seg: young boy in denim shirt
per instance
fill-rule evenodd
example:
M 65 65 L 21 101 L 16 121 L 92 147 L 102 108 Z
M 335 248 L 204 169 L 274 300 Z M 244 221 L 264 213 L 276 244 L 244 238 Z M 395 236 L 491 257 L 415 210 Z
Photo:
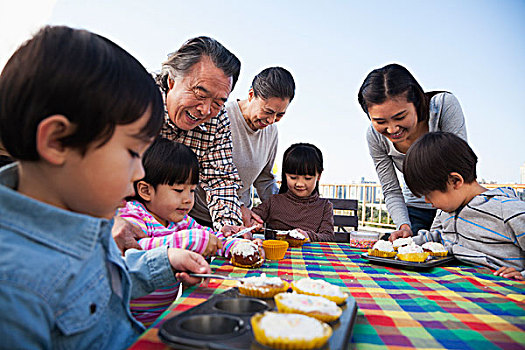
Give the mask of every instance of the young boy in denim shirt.
M 140 158 L 160 129 L 163 118 L 162 98 L 153 80 L 139 62 L 117 45 L 98 35 L 65 27 L 45 27 L 15 52 L 6 65 L 0 77 L 0 137 L 9 154 L 19 161 L 0 169 L 0 234 L 2 241 L 0 260 L 0 303 L 2 310 L 0 321 L 0 336 L 3 348 L 52 348 L 113 348 L 127 348 L 144 329 L 132 316 L 129 309 L 129 301 L 180 280 L 190 283 L 199 282 L 182 271 L 209 272 L 209 267 L 201 256 L 192 252 L 165 247 L 146 251 L 128 250 L 123 259 L 111 236 L 112 217 L 127 196 L 133 195 L 133 181 L 140 179 L 144 174 Z
M 495 275 L 521 280 L 525 280 L 525 203 L 518 198 L 512 188 L 499 188 L 488 190 L 480 185 L 476 180 L 476 169 L 477 157 L 466 142 L 454 134 L 442 132 L 433 132 L 423 136 L 413 144 L 407 153 L 403 165 L 406 184 L 415 195 L 425 197 L 425 201 L 439 209 L 430 231 L 422 230 L 413 238 L 416 244 L 432 241 L 442 243 L 456 258 L 467 263 L 486 266 L 496 270 Z

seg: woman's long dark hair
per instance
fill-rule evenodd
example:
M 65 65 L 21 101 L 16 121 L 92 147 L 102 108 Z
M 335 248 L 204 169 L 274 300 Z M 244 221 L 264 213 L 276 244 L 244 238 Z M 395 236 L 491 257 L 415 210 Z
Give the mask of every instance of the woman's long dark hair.
M 322 152 L 314 145 L 307 143 L 298 143 L 290 146 L 285 152 L 283 156 L 282 175 L 282 181 L 279 193 L 284 193 L 288 191 L 288 187 L 286 178 L 286 174 L 305 175 L 315 176 L 317 174 L 321 174 L 323 170 L 323 159 Z M 319 183 L 317 182 L 314 193 L 319 193 Z
M 398 64 L 390 64 L 374 70 L 368 74 L 359 90 L 358 97 L 358 101 L 364 111 L 370 119 L 368 111 L 371 106 L 384 103 L 387 99 L 391 99 L 403 96 L 405 96 L 409 103 L 413 103 L 416 109 L 418 118 L 418 122 L 426 121 L 429 116 L 429 106 L 430 100 L 434 95 L 444 91 L 434 91 L 425 93 L 420 85 L 409 71 L 404 67 Z

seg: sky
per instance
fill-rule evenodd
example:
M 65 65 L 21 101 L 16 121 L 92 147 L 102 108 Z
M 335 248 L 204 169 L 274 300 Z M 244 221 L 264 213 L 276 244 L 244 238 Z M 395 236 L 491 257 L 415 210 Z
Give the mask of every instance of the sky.
M 175 51 L 188 39 L 200 35 L 215 37 L 242 61 L 241 76 L 229 99 L 246 99 L 253 77 L 263 69 L 272 66 L 282 66 L 292 72 L 297 86 L 296 95 L 283 119 L 277 124 L 279 130 L 278 169 L 285 149 L 295 142 L 308 142 L 317 145 L 324 154 L 323 183 L 346 183 L 359 182 L 363 176 L 367 181 L 377 181 L 374 165 L 369 155 L 365 134 L 370 123 L 357 102 L 358 89 L 369 71 L 391 63 L 400 63 L 412 72 L 425 91 L 444 90 L 454 93 L 461 103 L 466 120 L 469 143 L 478 156 L 478 179 L 503 183 L 518 183 L 520 168 L 525 162 L 525 0 L 489 1 L 485 0 L 397 1 L 382 0 L 348 1 L 271 0 L 267 1 L 173 0 L 169 1 L 49 0 L 0 0 L 0 68 L 17 47 L 43 24 L 63 25 L 90 30 L 109 38 L 131 53 L 151 72 L 159 71 L 168 53 Z

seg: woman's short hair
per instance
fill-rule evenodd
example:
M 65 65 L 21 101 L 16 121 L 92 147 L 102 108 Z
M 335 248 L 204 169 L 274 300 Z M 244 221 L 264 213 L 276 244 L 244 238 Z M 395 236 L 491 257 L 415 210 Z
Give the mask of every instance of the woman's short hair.
M 156 78 L 157 83 L 165 93 L 168 91 L 168 77 L 175 78 L 184 77 L 187 73 L 195 64 L 199 63 L 204 56 L 209 57 L 217 68 L 221 69 L 225 75 L 232 78 L 232 90 L 234 89 L 240 73 L 241 63 L 238 58 L 220 43 L 214 39 L 206 36 L 200 36 L 188 40 L 175 52 L 168 55 L 168 59 L 162 63 L 162 68 L 160 73 Z
M 99 147 L 110 139 L 116 126 L 133 123 L 147 112 L 151 113 L 150 119 L 140 133 L 149 138 L 157 135 L 162 125 L 164 110 L 162 97 L 152 77 L 138 61 L 123 49 L 106 38 L 87 31 L 74 29 L 63 26 L 46 26 L 29 40 L 20 46 L 7 62 L 0 76 L 0 137 L 8 153 L 15 159 L 34 161 L 40 159 L 36 147 L 36 133 L 39 123 L 47 117 L 57 114 L 65 116 L 76 128 L 73 133 L 61 139 L 62 146 L 78 149 L 84 155 L 90 143 L 97 142 Z
M 413 103 L 416 109 L 418 118 L 418 122 L 427 120 L 429 113 L 429 104 L 430 98 L 438 92 L 425 93 L 420 85 L 409 71 L 404 67 L 398 64 L 390 64 L 381 68 L 375 69 L 368 74 L 360 88 L 358 94 L 358 101 L 362 108 L 369 118 L 369 107 L 383 103 L 388 99 L 394 99 L 400 97 L 405 97 L 409 103 Z
M 266 100 L 275 97 L 282 99 L 289 99 L 289 103 L 293 100 L 295 93 L 295 82 L 290 72 L 284 68 L 278 67 L 271 67 L 265 69 L 255 76 L 251 86 L 254 93 L 254 97 L 259 97 Z
M 143 156 L 142 161 L 145 173 L 145 176 L 140 180 L 135 182 L 135 196 L 132 198 L 143 202 L 142 198 L 138 195 L 137 186 L 139 181 L 143 181 L 149 184 L 155 188 L 159 185 L 165 184 L 169 185 L 190 183 L 196 186 L 199 182 L 199 163 L 195 154 L 190 148 L 183 144 L 160 137 L 157 137 L 150 147 L 146 150 Z
M 323 166 L 323 159 L 322 152 L 315 145 L 307 143 L 297 143 L 290 146 L 285 152 L 283 156 L 282 175 L 282 179 L 279 193 L 284 193 L 288 191 L 288 187 L 286 178 L 286 174 L 305 175 L 315 176 L 317 174 L 321 174 L 324 169 Z M 315 192 L 318 192 L 318 182 L 316 185 Z
M 438 190 L 444 193 L 447 189 L 447 184 L 449 180 L 449 175 L 453 172 L 459 173 L 463 178 L 465 183 L 473 183 L 476 179 L 476 172 L 477 156 L 468 144 L 468 143 L 456 135 L 448 132 L 429 132 L 418 139 L 409 149 L 405 157 L 403 165 L 403 173 L 406 184 L 414 195 L 419 196 L 423 196 L 432 191 Z

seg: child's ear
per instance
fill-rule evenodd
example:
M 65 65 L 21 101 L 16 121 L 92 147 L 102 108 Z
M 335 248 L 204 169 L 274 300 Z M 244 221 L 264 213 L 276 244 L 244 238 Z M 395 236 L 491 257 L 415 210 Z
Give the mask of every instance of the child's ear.
M 154 190 L 152 186 L 144 181 L 139 181 L 137 184 L 137 195 L 139 195 L 143 200 L 148 202 L 151 201 L 152 195 Z
M 454 189 L 458 189 L 464 184 L 464 180 L 461 174 L 460 174 L 456 172 L 453 172 L 449 174 L 448 182 L 452 185 Z
M 74 132 L 75 127 L 64 115 L 53 115 L 46 118 L 39 123 L 37 127 L 36 138 L 36 146 L 39 156 L 46 161 L 54 165 L 60 165 L 64 164 L 68 152 L 71 148 L 64 147 L 61 140 L 66 136 L 67 136 Z
M 318 176 L 317 181 L 319 182 L 321 178 L 322 173 L 319 173 Z

